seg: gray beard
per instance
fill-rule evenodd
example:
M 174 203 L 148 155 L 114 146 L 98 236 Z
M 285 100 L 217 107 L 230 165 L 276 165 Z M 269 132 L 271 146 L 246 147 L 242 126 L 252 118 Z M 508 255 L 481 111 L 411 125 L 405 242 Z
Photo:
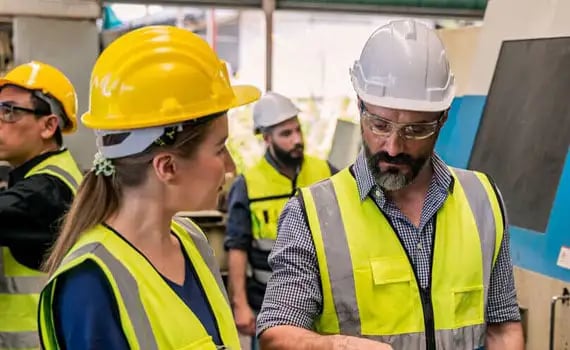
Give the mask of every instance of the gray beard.
M 414 180 L 412 179 L 408 179 L 404 174 L 400 173 L 392 173 L 386 172 L 375 176 L 375 181 L 379 187 L 387 191 L 396 191 L 400 190 L 406 186 Z

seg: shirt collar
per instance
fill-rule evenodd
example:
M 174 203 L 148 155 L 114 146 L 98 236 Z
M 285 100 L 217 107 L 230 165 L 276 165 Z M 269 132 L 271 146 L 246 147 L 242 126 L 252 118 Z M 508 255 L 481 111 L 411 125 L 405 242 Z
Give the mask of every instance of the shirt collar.
M 385 197 L 381 188 L 376 185 L 373 175 L 368 167 L 364 150 L 362 150 L 359 154 L 353 166 L 353 173 L 356 180 L 361 201 L 364 201 L 371 191 L 375 190 L 380 192 L 379 199 L 383 204 L 385 201 Z M 445 192 L 449 191 L 453 193 L 454 179 L 448 167 L 438 155 L 434 153 L 431 159 L 433 168 L 434 170 L 433 179 L 441 190 Z

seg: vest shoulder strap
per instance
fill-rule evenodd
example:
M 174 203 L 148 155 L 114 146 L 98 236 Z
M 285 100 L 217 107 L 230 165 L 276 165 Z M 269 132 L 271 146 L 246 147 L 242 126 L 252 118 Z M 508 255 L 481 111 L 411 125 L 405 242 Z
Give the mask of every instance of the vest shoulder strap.
M 64 258 L 58 270 L 52 277 L 52 279 L 63 272 L 78 265 L 85 260 L 89 259 L 95 262 L 102 270 L 107 277 L 112 281 L 113 290 L 117 297 L 121 299 L 124 309 L 128 315 L 132 332 L 138 344 L 143 345 L 145 349 L 158 350 L 158 346 L 152 329 L 150 321 L 139 296 L 140 292 L 137 281 L 125 265 L 117 258 L 102 244 L 98 242 L 92 242 L 84 245 L 78 248 Z M 52 298 L 53 294 L 52 288 L 55 285 L 50 281 L 47 288 L 41 294 L 49 294 L 41 297 L 47 302 L 44 297 Z M 46 306 L 46 310 L 52 309 Z
M 225 299 L 229 302 L 229 299 L 221 277 L 220 270 L 213 248 L 210 246 L 206 236 L 202 230 L 191 220 L 189 218 L 179 217 L 174 217 L 173 221 L 186 231 L 192 240 L 209 269 L 213 275 Z

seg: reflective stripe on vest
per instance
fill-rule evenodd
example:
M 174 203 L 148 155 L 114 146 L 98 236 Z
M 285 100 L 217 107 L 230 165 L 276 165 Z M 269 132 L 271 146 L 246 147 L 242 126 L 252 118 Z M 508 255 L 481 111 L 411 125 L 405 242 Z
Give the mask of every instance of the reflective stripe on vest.
M 2 247 L 0 250 L 0 261 L 4 261 L 4 273 L 0 274 L 0 294 L 30 294 L 39 293 L 47 279 L 44 275 L 36 271 L 30 269 L 30 273 L 34 273 L 38 276 L 28 275 L 27 271 L 20 273 L 21 268 L 27 269 L 16 262 L 10 251 L 7 247 Z
M 0 332 L 0 349 L 13 349 L 11 350 L 19 349 L 26 350 L 35 349 L 39 349 L 39 341 L 37 331 L 30 331 L 26 332 Z
M 275 243 L 275 240 L 269 239 L 257 239 L 252 242 L 252 246 L 257 249 L 260 250 L 266 251 L 270 252 L 273 247 Z
M 37 333 L 37 309 L 39 294 L 47 279 L 46 275 L 20 264 L 14 257 L 8 247 L 0 247 L 0 349 L 39 349 L 39 339 Z M 69 151 L 66 150 L 45 159 L 26 173 L 25 178 L 39 174 L 48 174 L 59 179 L 69 187 L 73 194 L 75 194 L 82 176 Z
M 183 218 L 174 218 L 174 221 L 183 227 L 187 232 L 191 233 L 190 236 L 192 240 L 198 249 L 201 253 L 203 259 L 215 278 L 219 288 L 228 303 L 229 303 L 229 299 L 219 271 L 220 270 L 219 266 L 215 257 L 213 248 L 209 245 L 203 233 L 200 229 L 193 225 L 191 221 L 187 219 Z
M 322 333 L 336 333 L 369 337 L 393 343 L 395 349 L 427 349 L 425 328 L 412 320 L 406 320 L 408 327 L 423 331 L 397 330 L 391 334 L 374 334 L 374 316 L 367 314 L 368 329 L 363 331 L 358 300 L 369 300 L 371 293 L 379 293 L 388 298 L 392 295 L 389 288 L 401 288 L 393 290 L 408 291 L 406 285 L 415 281 L 406 272 L 411 267 L 402 247 L 403 258 L 398 256 L 370 256 L 369 266 L 361 265 L 359 272 L 355 270 L 353 258 L 355 247 L 350 248 L 349 237 L 356 237 L 359 233 L 348 235 L 347 230 L 353 229 L 377 230 L 381 227 L 369 228 L 373 223 L 363 224 L 354 229 L 350 217 L 340 209 L 337 191 L 354 191 L 342 200 L 349 198 L 354 201 L 344 205 L 362 209 L 386 222 L 385 227 L 394 232 L 369 197 L 361 203 L 355 181 L 350 172 L 346 169 L 332 178 L 302 190 L 306 210 L 314 240 L 321 269 L 324 302 L 322 319 L 315 326 Z M 470 208 L 471 216 L 462 212 L 459 220 L 473 220 L 480 245 L 482 260 L 481 307 L 460 304 L 464 302 L 475 302 L 479 301 L 477 285 L 458 290 L 446 298 L 457 298 L 455 307 L 475 314 L 460 314 L 461 319 L 453 329 L 441 314 L 454 311 L 434 309 L 436 329 L 435 340 L 438 349 L 472 349 L 483 345 L 485 330 L 483 315 L 486 304 L 490 273 L 502 239 L 502 221 L 496 222 L 495 217 L 502 219 L 496 198 L 491 185 L 486 178 L 473 172 L 457 169 L 451 169 L 459 183 L 458 194 L 447 200 L 462 208 Z M 362 290 L 359 296 L 354 273 L 359 273 L 359 280 L 373 279 L 366 287 L 371 289 Z M 436 300 L 442 296 L 432 289 L 431 299 L 435 299 L 432 305 L 449 308 L 449 300 Z M 439 257 L 444 253 L 439 253 L 434 259 L 434 268 L 443 268 L 437 263 L 445 259 Z M 447 203 L 446 215 L 453 215 L 454 207 Z M 444 228 L 437 224 L 437 231 L 444 230 L 453 231 L 453 227 Z M 434 238 L 434 249 L 440 247 L 436 243 L 446 238 Z M 438 222 L 448 223 L 442 218 L 438 212 Z M 390 307 L 390 301 L 384 298 L 385 306 Z M 438 323 L 446 323 L 446 327 L 437 327 Z M 462 201 L 463 192 L 467 207 Z M 361 257 L 356 263 L 362 264 Z M 363 217 L 354 220 L 367 220 Z M 456 227 L 458 233 L 462 227 Z
M 148 349 L 179 348 L 222 349 L 226 346 L 216 346 L 197 317 L 164 281 L 147 259 L 116 234 L 101 226 L 99 226 L 83 234 L 72 253 L 68 254 L 42 293 L 40 304 L 40 325 L 42 342 L 46 350 L 58 348 L 52 311 L 53 294 L 58 276 L 88 259 L 97 263 L 108 279 L 118 307 L 125 336 L 132 349 Z M 227 298 L 212 250 L 200 229 L 187 219 L 175 218 L 171 229 L 180 240 L 183 248 L 191 260 L 217 323 L 222 341 L 233 348 L 239 348 L 239 340 Z M 191 329 L 192 333 L 185 330 Z
M 69 187 L 73 194 L 76 194 L 78 188 L 83 176 L 82 175 L 80 170 L 68 149 L 64 151 L 49 157 L 34 167 L 26 174 L 26 178 L 34 175 L 43 174 L 51 175 L 59 179 Z
M 257 281 L 264 284 L 267 284 L 273 272 L 259 269 L 253 269 L 252 274 L 253 274 L 253 278 Z
M 54 173 L 58 175 L 58 178 L 63 178 L 67 183 L 74 193 L 76 193 L 77 189 L 78 189 L 79 185 L 75 178 L 68 172 L 58 166 L 54 165 L 49 165 L 39 169 L 38 169 L 36 174 L 43 173 Z
M 133 324 L 134 331 L 138 344 L 144 344 L 144 348 L 150 350 L 158 349 L 150 324 L 150 322 L 139 297 L 139 290 L 138 285 L 135 279 L 125 266 L 117 259 L 102 245 L 98 243 L 90 243 L 76 250 L 70 254 L 62 261 L 62 265 L 65 265 L 85 254 L 91 253 L 100 258 L 110 270 L 114 277 L 119 291 L 130 319 Z
M 255 254 L 249 254 L 250 263 L 252 267 L 254 279 L 263 284 L 267 284 L 269 268 L 267 262 L 268 256 L 274 245 L 277 234 L 277 225 L 280 214 L 288 200 L 295 192 L 297 187 L 305 187 L 330 176 L 330 167 L 326 161 L 306 155 L 295 182 L 279 172 L 263 157 L 256 165 L 245 172 L 244 177 L 248 194 L 252 237 L 253 235 L 252 249 L 256 250 Z
M 437 349 L 449 349 L 453 350 L 464 349 L 476 349 L 483 346 L 486 329 L 486 325 L 476 325 L 449 330 L 439 330 L 436 334 L 435 344 Z M 392 345 L 393 349 L 412 350 L 426 350 L 426 344 L 425 331 L 418 333 L 413 333 L 391 336 L 363 336 L 361 337 Z M 459 339 L 459 342 L 454 339 Z
M 39 349 L 39 341 L 37 333 L 37 304 L 39 297 L 39 292 L 48 278 L 34 270 L 28 268 L 18 263 L 12 255 L 8 247 L 0 247 L 0 320 L 5 320 L 0 323 L 0 349 Z

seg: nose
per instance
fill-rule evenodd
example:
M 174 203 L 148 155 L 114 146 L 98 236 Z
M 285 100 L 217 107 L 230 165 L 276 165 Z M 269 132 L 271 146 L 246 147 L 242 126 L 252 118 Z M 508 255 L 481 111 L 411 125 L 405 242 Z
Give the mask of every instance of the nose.
M 403 152 L 403 144 L 404 140 L 400 137 L 399 132 L 398 130 L 394 130 L 389 136 L 385 138 L 384 147 L 385 151 L 391 156 L 395 156 Z
M 302 144 L 303 144 L 303 137 L 301 131 L 297 131 L 293 133 L 293 137 L 292 142 L 293 140 L 293 145 Z

